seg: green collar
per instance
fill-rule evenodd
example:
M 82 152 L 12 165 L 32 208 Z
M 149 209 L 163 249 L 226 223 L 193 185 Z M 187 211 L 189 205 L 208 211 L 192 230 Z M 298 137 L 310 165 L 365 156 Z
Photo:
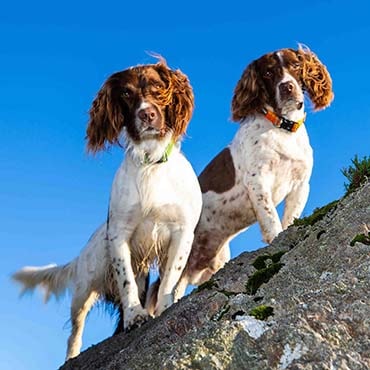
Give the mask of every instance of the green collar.
M 158 164 L 163 163 L 168 161 L 170 154 L 171 154 L 174 147 L 175 143 L 171 140 L 169 144 L 167 146 L 161 158 L 156 162 L 151 162 L 149 157 L 148 153 L 145 153 L 144 155 L 144 159 L 142 163 L 146 165 L 149 164 Z

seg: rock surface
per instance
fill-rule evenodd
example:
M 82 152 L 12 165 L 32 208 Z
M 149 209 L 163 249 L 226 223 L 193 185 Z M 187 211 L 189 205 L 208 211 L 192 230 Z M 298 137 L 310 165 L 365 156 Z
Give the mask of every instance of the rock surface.
M 230 262 L 206 284 L 170 308 L 159 318 L 128 334 L 120 334 L 88 349 L 75 359 L 68 361 L 61 369 L 107 370 L 132 369 L 299 369 L 370 369 L 370 244 L 358 242 L 351 243 L 357 234 L 369 235 L 366 226 L 370 228 L 370 182 L 361 189 L 345 198 L 320 221 L 308 226 L 291 227 L 283 233 L 268 247 L 249 253 L 244 253 Z

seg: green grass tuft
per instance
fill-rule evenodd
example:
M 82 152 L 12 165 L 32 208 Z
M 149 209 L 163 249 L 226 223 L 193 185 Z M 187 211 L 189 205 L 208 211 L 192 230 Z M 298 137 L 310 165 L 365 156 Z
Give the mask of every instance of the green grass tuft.
M 346 191 L 345 196 L 351 193 L 360 187 L 367 182 L 370 178 L 370 157 L 365 156 L 360 160 L 356 154 L 353 160 L 351 160 L 352 164 L 347 168 L 341 170 L 342 174 L 346 177 L 349 182 L 344 184 Z M 293 223 L 294 226 L 302 226 L 313 225 L 317 222 L 323 219 L 326 214 L 330 211 L 335 209 L 339 200 L 336 200 L 320 208 L 316 208 L 310 216 L 299 219 L 295 219 Z
M 347 168 L 342 169 L 342 172 L 349 182 L 344 184 L 346 191 L 346 195 L 351 193 L 360 187 L 367 182 L 370 178 L 370 157 L 365 156 L 360 160 L 356 154 L 353 160 L 351 160 L 352 164 Z

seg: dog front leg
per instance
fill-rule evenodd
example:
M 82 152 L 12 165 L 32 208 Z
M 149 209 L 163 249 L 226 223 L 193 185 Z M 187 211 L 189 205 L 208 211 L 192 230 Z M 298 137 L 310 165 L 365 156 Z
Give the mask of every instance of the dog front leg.
M 194 235 L 193 231 L 187 228 L 181 227 L 172 231 L 171 236 L 171 243 L 168 250 L 168 255 L 166 264 L 160 284 L 158 294 L 158 299 L 155 311 L 155 316 L 159 316 L 163 311 L 173 304 L 174 300 L 174 290 L 180 278 L 185 266 L 190 253 Z
M 249 197 L 256 215 L 257 220 L 259 223 L 264 241 L 267 243 L 271 243 L 272 241 L 283 229 L 271 195 L 271 187 L 267 186 L 268 183 L 264 177 L 264 183 L 256 182 L 251 182 L 247 185 L 249 194 Z
M 124 330 L 127 331 L 140 326 L 148 320 L 148 313 L 142 306 L 140 302 L 138 288 L 132 268 L 131 263 L 131 254 L 128 242 L 124 239 L 119 238 L 111 232 L 108 232 L 108 234 L 110 245 L 110 253 L 116 281 L 118 286 L 124 319 Z
M 293 223 L 294 219 L 299 218 L 304 208 L 308 198 L 309 192 L 309 183 L 305 181 L 301 186 L 289 193 L 285 199 L 284 213 L 282 221 L 282 226 L 284 230 Z

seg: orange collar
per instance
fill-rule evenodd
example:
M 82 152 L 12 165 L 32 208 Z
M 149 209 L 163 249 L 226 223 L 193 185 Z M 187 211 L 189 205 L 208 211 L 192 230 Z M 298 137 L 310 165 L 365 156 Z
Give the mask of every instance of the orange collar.
M 296 132 L 301 125 L 305 122 L 306 117 L 306 113 L 305 113 L 303 118 L 297 121 L 292 121 L 280 116 L 279 116 L 275 113 L 271 111 L 269 111 L 263 108 L 262 110 L 262 114 L 264 114 L 265 118 L 270 121 L 273 125 L 279 128 L 281 128 L 291 132 Z

